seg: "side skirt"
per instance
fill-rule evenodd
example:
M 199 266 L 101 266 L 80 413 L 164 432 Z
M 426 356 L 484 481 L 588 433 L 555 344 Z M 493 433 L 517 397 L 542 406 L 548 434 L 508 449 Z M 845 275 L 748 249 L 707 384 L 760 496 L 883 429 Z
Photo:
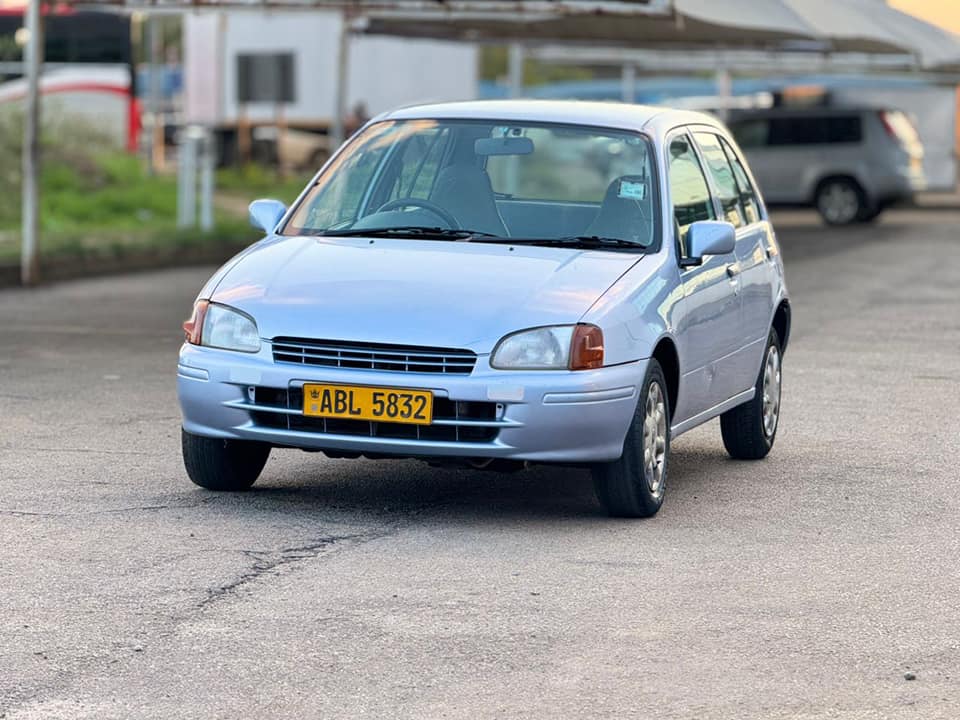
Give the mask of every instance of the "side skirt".
M 750 389 L 731 398 L 699 414 L 671 427 L 671 439 L 675 438 L 683 433 L 696 427 L 720 415 L 729 410 L 753 399 L 756 392 L 755 387 Z

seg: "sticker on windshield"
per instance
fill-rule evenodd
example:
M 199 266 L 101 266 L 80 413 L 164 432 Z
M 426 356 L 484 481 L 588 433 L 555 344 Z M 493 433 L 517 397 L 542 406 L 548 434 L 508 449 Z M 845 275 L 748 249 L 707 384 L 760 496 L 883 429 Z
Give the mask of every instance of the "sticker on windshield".
M 619 198 L 635 200 L 644 200 L 646 196 L 646 183 L 634 181 L 621 180 L 619 184 L 618 196 Z

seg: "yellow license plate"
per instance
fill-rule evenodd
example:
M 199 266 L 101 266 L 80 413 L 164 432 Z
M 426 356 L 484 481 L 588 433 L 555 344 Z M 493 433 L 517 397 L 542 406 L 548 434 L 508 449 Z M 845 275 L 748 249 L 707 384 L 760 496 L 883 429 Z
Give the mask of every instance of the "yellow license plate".
M 432 421 L 433 394 L 428 391 L 375 387 L 316 384 L 305 384 L 303 388 L 304 396 L 303 412 L 305 416 L 427 425 Z

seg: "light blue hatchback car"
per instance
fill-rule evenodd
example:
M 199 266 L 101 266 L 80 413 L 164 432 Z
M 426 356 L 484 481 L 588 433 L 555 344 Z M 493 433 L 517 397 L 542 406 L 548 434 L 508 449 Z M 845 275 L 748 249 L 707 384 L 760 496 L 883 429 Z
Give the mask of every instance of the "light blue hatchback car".
M 200 292 L 177 365 L 185 466 L 192 482 L 212 490 L 243 490 L 255 483 L 273 447 L 321 450 L 331 457 L 409 458 L 490 469 L 513 469 L 532 462 L 590 467 L 600 501 L 613 516 L 655 515 L 664 499 L 672 438 L 719 415 L 725 447 L 734 458 L 764 458 L 773 446 L 780 414 L 781 362 L 790 332 L 791 315 L 780 252 L 762 200 L 742 155 L 726 129 L 710 116 L 641 106 L 598 103 L 507 101 L 431 105 L 389 112 L 369 122 L 322 169 L 291 208 L 263 199 L 250 205 L 251 222 L 267 235 L 219 269 Z

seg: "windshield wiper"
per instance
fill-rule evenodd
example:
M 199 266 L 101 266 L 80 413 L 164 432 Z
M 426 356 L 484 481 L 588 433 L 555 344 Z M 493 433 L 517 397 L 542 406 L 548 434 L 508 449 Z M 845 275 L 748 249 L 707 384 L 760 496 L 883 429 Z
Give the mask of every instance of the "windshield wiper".
M 331 237 L 403 237 L 419 239 L 468 240 L 474 237 L 492 237 L 500 239 L 497 235 L 483 231 L 425 226 L 397 226 L 399 227 L 375 228 L 364 229 L 357 228 L 323 231 L 315 234 L 320 236 Z
M 638 249 L 647 247 L 639 243 L 619 238 L 598 236 L 594 235 L 580 235 L 578 236 L 563 237 L 555 239 L 558 244 L 569 245 L 575 245 L 579 247 L 616 247 Z
M 620 238 L 605 237 L 593 235 L 581 235 L 550 238 L 508 238 L 504 237 L 480 238 L 479 242 L 490 242 L 510 244 L 524 244 L 550 246 L 573 246 L 583 248 L 591 248 L 610 249 L 615 248 L 646 249 L 647 246 Z
M 471 241 L 486 243 L 575 247 L 593 249 L 646 249 L 644 245 L 619 238 L 586 235 L 551 238 L 525 238 L 507 237 L 477 230 L 446 228 L 431 226 L 399 226 L 395 227 L 362 229 L 358 228 L 332 230 L 310 233 L 323 237 L 392 237 L 434 240 Z

